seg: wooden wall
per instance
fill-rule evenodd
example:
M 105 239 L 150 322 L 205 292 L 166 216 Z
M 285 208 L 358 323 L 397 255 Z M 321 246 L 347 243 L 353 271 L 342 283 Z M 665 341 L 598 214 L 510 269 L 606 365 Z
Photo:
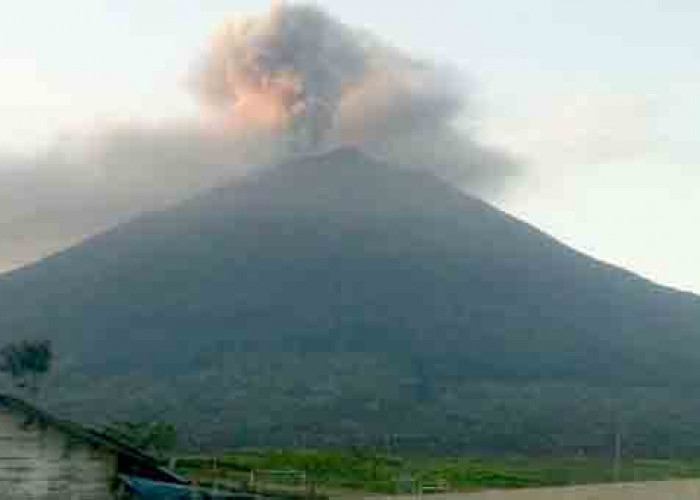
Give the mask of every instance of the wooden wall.
M 0 499 L 26 500 L 105 500 L 115 498 L 112 489 L 117 471 L 117 463 L 116 456 L 103 450 L 97 449 L 82 441 L 71 437 L 51 427 L 42 426 L 36 423 L 27 423 L 27 416 L 19 413 L 12 413 L 0 406 Z

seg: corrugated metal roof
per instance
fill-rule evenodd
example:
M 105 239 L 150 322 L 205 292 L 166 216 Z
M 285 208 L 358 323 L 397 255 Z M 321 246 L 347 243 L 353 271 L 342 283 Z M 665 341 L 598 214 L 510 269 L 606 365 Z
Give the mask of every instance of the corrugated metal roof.
M 120 476 L 120 479 L 126 487 L 130 495 L 134 498 L 140 500 L 190 500 L 194 499 L 209 500 L 254 500 L 262 498 L 256 495 L 245 493 L 240 493 L 218 492 L 208 489 L 191 486 L 168 483 L 158 482 L 130 476 Z

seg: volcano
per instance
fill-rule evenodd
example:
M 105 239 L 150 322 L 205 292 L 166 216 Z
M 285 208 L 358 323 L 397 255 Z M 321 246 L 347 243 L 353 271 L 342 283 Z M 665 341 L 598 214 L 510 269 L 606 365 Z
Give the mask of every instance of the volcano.
M 636 275 L 585 256 L 537 230 L 425 172 L 387 165 L 347 148 L 265 169 L 160 212 L 147 214 L 25 268 L 0 276 L 0 332 L 4 341 L 26 336 L 52 339 L 59 363 L 46 391 L 47 404 L 70 417 L 94 423 L 115 420 L 161 419 L 176 423 L 188 445 L 208 447 L 242 444 L 291 445 L 303 435 L 307 444 L 369 444 L 389 433 L 406 436 L 404 446 L 531 452 L 576 449 L 606 450 L 612 422 L 624 418 L 635 447 L 652 451 L 673 441 L 686 448 L 700 445 L 700 436 L 691 424 L 699 409 L 692 396 L 700 371 L 700 300 L 695 296 L 659 286 Z

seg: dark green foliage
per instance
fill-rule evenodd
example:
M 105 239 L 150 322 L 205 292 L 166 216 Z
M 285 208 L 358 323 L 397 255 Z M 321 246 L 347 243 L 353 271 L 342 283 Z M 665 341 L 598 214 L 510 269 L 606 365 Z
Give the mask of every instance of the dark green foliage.
M 51 342 L 47 340 L 23 340 L 5 345 L 0 351 L 0 371 L 9 375 L 14 383 L 18 388 L 25 389 L 33 396 L 38 395 L 41 379 L 50 371 L 53 357 Z
M 231 478 L 248 478 L 250 470 L 290 470 L 307 472 L 309 481 L 314 481 L 322 492 L 331 493 L 348 489 L 382 493 L 394 493 L 401 489 L 403 481 L 409 481 L 408 490 L 414 492 L 423 486 L 443 484 L 451 491 L 469 491 L 487 488 L 514 488 L 556 486 L 611 482 L 613 478 L 611 460 L 583 457 L 575 458 L 507 458 L 462 458 L 428 457 L 422 455 L 388 456 L 379 454 L 377 449 L 333 450 L 275 450 L 255 449 L 226 454 L 215 459 L 207 457 L 178 459 L 177 463 L 179 471 L 194 477 L 210 477 L 214 472 L 212 468 L 215 462 L 218 477 Z M 700 477 L 700 465 L 697 461 L 625 459 L 622 464 L 620 480 L 627 482 Z M 286 481 L 280 476 L 266 479 L 282 487 L 286 486 Z

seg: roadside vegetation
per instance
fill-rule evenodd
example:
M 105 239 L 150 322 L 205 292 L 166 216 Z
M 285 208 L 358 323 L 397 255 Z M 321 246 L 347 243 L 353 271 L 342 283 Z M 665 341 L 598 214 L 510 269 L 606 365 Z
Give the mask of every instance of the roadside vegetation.
M 584 457 L 563 459 L 547 458 L 439 458 L 419 456 L 387 456 L 364 450 L 335 451 L 319 450 L 275 450 L 249 449 L 214 457 L 205 456 L 177 458 L 172 464 L 181 472 L 204 483 L 218 482 L 223 485 L 235 486 L 252 491 L 269 493 L 306 495 L 309 491 L 325 496 L 356 492 L 381 493 L 435 493 L 449 491 L 474 491 L 484 489 L 507 489 L 611 482 L 616 480 L 628 482 L 700 477 L 700 460 L 622 460 L 617 478 L 611 460 Z

